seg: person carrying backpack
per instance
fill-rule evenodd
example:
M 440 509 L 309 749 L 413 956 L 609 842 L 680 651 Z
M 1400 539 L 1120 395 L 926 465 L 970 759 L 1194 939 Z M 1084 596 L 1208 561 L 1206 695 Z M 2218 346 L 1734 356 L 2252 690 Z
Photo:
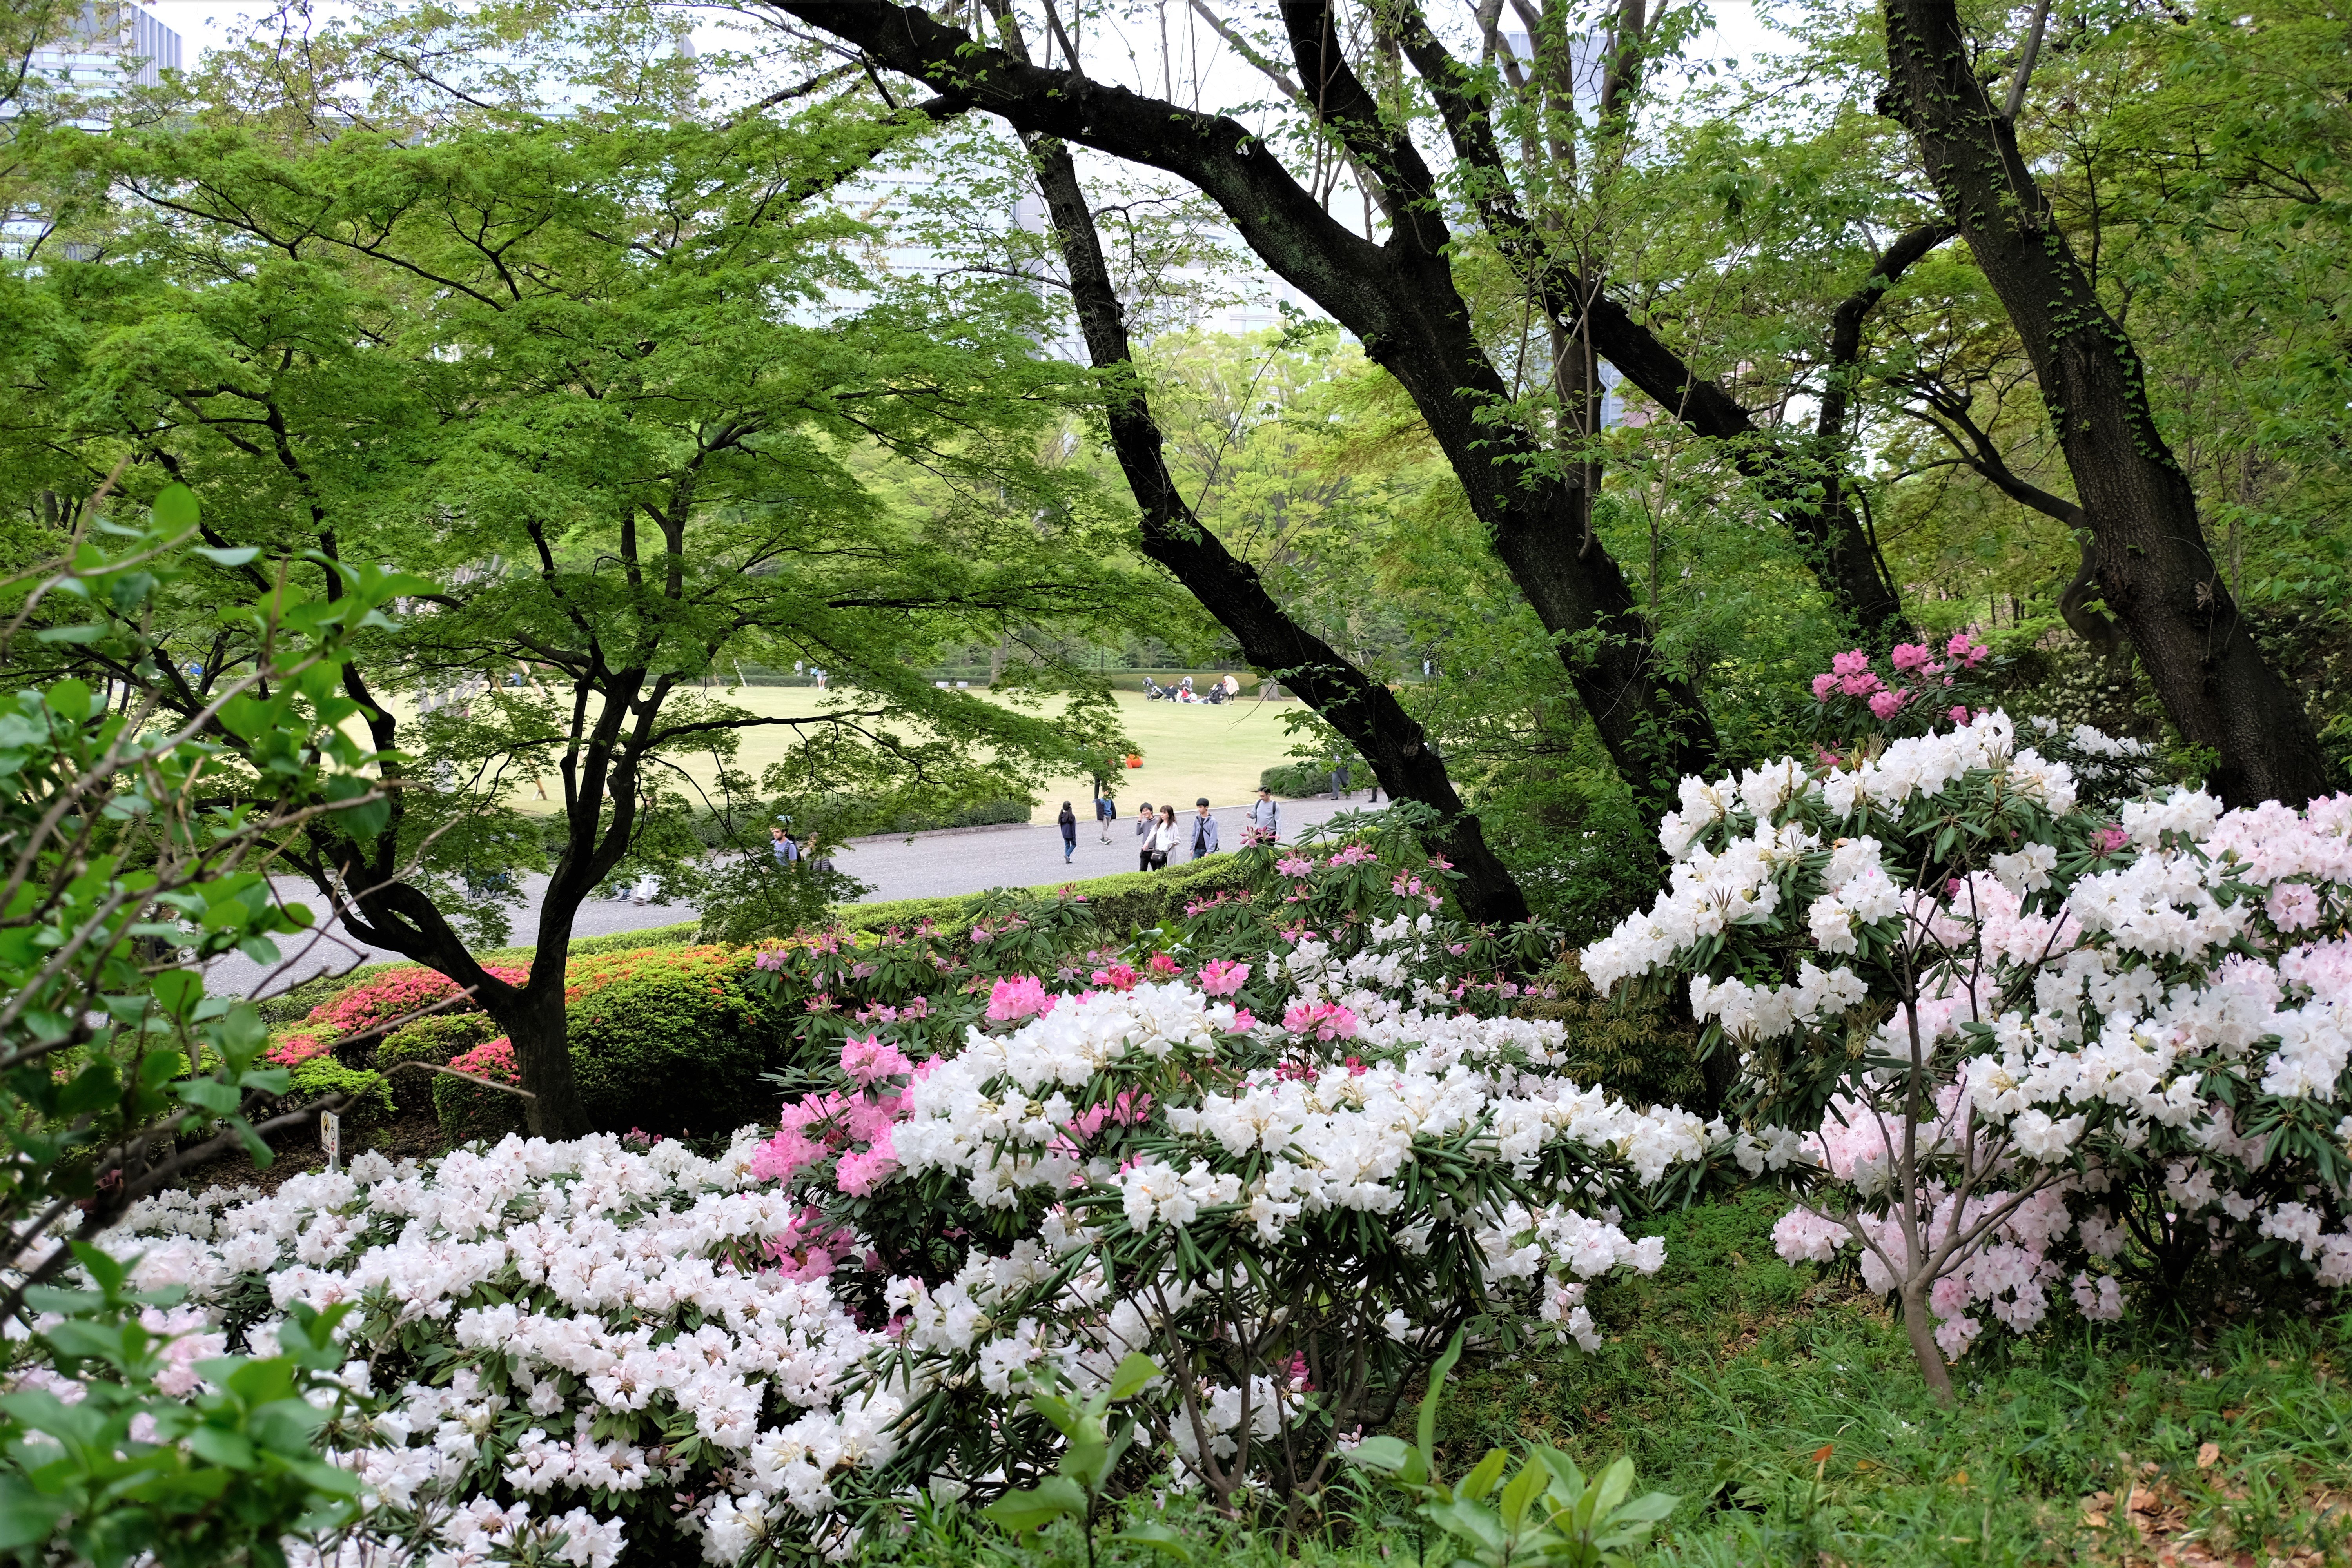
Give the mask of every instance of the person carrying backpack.
M 1211 814 L 1209 798 L 1202 796 L 1196 800 L 1197 816 L 1190 826 L 1191 859 L 1197 860 L 1220 850 L 1218 824 Z
M 1248 824 L 1248 842 L 1260 845 L 1272 845 L 1278 840 L 1278 806 L 1269 787 L 1260 785 L 1258 798 L 1249 808 Z

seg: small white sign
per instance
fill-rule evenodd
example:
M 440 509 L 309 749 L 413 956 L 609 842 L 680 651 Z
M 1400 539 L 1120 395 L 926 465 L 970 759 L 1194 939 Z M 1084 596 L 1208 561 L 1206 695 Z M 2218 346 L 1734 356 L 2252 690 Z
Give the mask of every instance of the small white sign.
M 341 1131 L 339 1115 L 333 1111 L 320 1112 L 320 1142 L 326 1159 L 327 1168 L 331 1171 L 339 1171 L 341 1155 Z

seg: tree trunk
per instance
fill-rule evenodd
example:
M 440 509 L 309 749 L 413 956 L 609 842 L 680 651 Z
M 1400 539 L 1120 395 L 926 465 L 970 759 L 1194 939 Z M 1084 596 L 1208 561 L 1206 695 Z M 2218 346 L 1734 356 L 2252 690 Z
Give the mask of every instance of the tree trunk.
M 1916 1279 L 1904 1286 L 1900 1295 L 1903 1326 L 1922 1375 L 1939 1404 L 1948 1407 L 1955 1403 L 1956 1393 L 1949 1371 L 1935 1338 L 1933 1315 L 1927 1298 L 1927 1282 Z
M 510 1042 L 522 1083 L 534 1096 L 524 1101 L 526 1132 L 552 1142 L 583 1136 L 593 1131 L 578 1094 L 568 1049 L 568 1023 L 562 973 L 565 963 L 560 948 L 543 984 L 541 976 L 547 961 L 535 957 L 530 982 L 492 1012 Z
M 1306 92 L 1360 163 L 1389 188 L 1397 219 L 1388 242 L 1375 243 L 1342 226 L 1286 172 L 1262 138 L 1230 118 L 1194 112 L 1068 71 L 1042 69 L 912 8 L 869 0 L 772 0 L 781 8 L 953 99 L 997 114 L 1025 133 L 1059 138 L 1179 175 L 1215 200 L 1255 254 L 1360 339 L 1370 358 L 1397 377 L 1433 431 L 1501 562 L 1554 639 L 1562 665 L 1642 810 L 1652 822 L 1674 805 L 1679 776 L 1713 769 L 1717 737 L 1693 687 L 1658 661 L 1649 629 L 1615 561 L 1582 531 L 1575 498 L 1560 477 L 1542 477 L 1551 458 L 1532 433 L 1495 414 L 1511 404 L 1509 390 L 1481 344 L 1452 275 L 1451 238 L 1435 180 L 1408 137 L 1388 132 L 1370 95 L 1346 64 L 1324 3 L 1283 6 Z
M 1464 876 L 1455 895 L 1470 920 L 1504 925 L 1528 919 L 1529 910 L 1520 888 L 1485 841 L 1478 817 L 1467 811 L 1421 728 L 1391 693 L 1293 619 L 1267 593 L 1254 567 L 1234 556 L 1200 521 L 1181 497 L 1162 457 L 1162 438 L 1141 386 L 1136 383 L 1124 317 L 1070 153 L 1057 139 L 1029 138 L 1069 277 L 1079 321 L 1094 367 L 1124 379 L 1111 387 L 1108 420 L 1113 448 L 1139 508 L 1144 552 L 1171 571 L 1235 638 L 1250 663 L 1275 671 L 1370 761 L 1379 780 L 1393 799 L 1419 801 L 1437 811 L 1444 821 L 1435 845 Z
M 1979 78 L 1954 0 L 1883 0 L 1891 78 L 1878 107 L 1912 132 L 1943 203 L 2017 331 L 2033 368 L 2095 540 L 2096 577 L 2104 598 L 2133 642 L 2170 718 L 2188 742 L 2216 752 L 2211 784 L 2231 806 L 2274 799 L 2297 806 L 2331 788 L 2330 770 L 2302 703 L 2259 652 L 2207 547 L 2191 487 L 2165 444 L 2148 406 L 2140 363 L 2122 328 L 2105 310 L 2018 148 L 2012 124 L 1996 110 Z

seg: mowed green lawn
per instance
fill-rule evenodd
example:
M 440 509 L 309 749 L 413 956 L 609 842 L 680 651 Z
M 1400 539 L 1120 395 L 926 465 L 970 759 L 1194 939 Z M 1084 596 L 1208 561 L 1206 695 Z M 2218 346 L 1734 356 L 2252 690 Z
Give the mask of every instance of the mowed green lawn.
M 1281 722 L 1285 714 L 1300 711 L 1296 700 L 1255 700 L 1253 683 L 1239 700 L 1220 706 L 1150 701 L 1139 690 L 1116 692 L 1127 733 L 1142 758 L 1142 767 L 1122 771 L 1113 789 L 1123 816 L 1130 816 L 1143 801 L 1187 807 L 1202 795 L 1221 807 L 1252 799 L 1262 769 L 1287 761 L 1292 740 Z M 761 716 L 804 716 L 822 711 L 827 699 L 856 706 L 855 691 L 820 694 L 808 688 L 745 687 L 711 694 Z M 742 731 L 737 766 L 756 778 L 772 763 L 783 760 L 792 746 L 792 731 L 780 728 Z M 1048 780 L 1033 816 L 1036 822 L 1053 821 L 1063 800 L 1070 800 L 1082 818 L 1090 816 L 1087 778 L 1072 775 Z M 674 760 L 699 783 L 708 786 L 715 773 L 708 757 L 679 756 Z M 533 811 L 549 809 L 527 784 L 510 796 L 518 806 Z M 398 704 L 403 717 L 410 716 L 407 703 Z
M 1142 801 L 1188 807 L 1203 795 L 1218 807 L 1253 799 L 1260 773 L 1266 767 L 1288 761 L 1293 738 L 1282 724 L 1283 716 L 1301 710 L 1295 699 L 1256 701 L 1252 682 L 1238 700 L 1219 706 L 1147 700 L 1139 690 L 1116 693 L 1127 733 L 1139 748 L 1142 767 L 1123 771 L 1113 788 L 1123 816 L 1131 816 Z M 1072 801 L 1082 818 L 1087 816 L 1088 779 L 1076 776 L 1052 781 L 1033 820 L 1051 821 L 1065 798 Z

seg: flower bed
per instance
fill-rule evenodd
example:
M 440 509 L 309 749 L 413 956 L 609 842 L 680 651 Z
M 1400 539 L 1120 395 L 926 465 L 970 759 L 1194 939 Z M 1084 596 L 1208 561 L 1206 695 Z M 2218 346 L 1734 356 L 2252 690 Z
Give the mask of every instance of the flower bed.
M 1784 1257 L 1823 1259 L 1854 1247 L 1866 1286 L 1899 1295 L 1924 1372 L 1948 1389 L 1939 1357 L 1961 1355 L 1990 1321 L 2021 1333 L 2043 1321 L 2054 1296 L 2092 1318 L 2115 1318 L 2134 1295 L 2169 1304 L 2203 1271 L 2215 1289 L 2269 1277 L 2330 1289 L 2352 1281 L 2352 948 L 2340 934 L 2352 906 L 2352 797 L 2225 813 L 2211 797 L 2187 789 L 2126 804 L 2115 816 L 2081 804 L 2072 765 L 2021 744 L 2005 714 L 1985 713 L 1952 731 L 1913 736 L 1819 768 L 1787 760 L 1723 781 L 1687 780 L 1660 837 L 1675 866 L 1670 891 L 1582 955 L 1596 986 L 1632 977 L 1687 980 L 1694 1012 L 1742 1061 L 1748 1112 L 1762 1136 L 1750 1162 L 1801 1181 L 1807 1194 L 1776 1233 Z

